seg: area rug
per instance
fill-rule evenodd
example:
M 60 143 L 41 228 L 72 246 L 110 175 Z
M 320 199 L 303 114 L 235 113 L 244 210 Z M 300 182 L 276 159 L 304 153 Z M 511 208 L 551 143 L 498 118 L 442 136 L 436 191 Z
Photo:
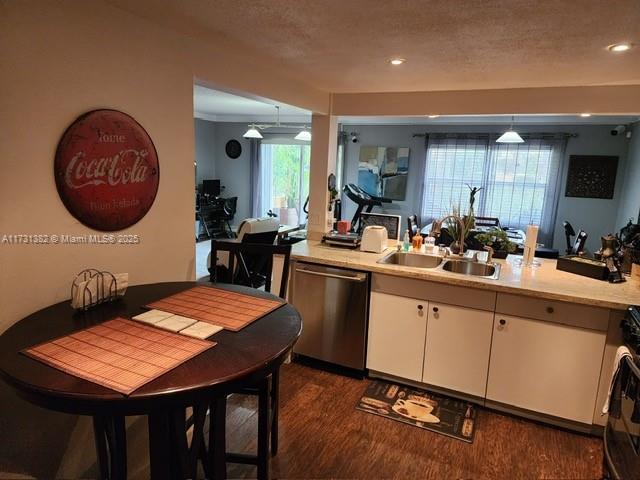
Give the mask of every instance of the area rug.
M 362 411 L 374 414 L 458 439 L 469 443 L 473 442 L 476 423 L 476 406 L 467 402 L 432 393 L 421 389 L 384 381 L 374 380 L 367 387 L 356 408 Z

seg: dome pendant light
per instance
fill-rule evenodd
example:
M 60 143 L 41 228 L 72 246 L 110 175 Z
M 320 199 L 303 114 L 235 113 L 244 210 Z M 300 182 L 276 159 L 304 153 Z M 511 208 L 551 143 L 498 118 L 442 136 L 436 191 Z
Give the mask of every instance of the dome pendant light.
M 512 116 L 510 128 L 499 137 L 496 141 L 496 143 L 504 143 L 508 144 L 519 143 L 524 143 L 524 141 L 520 135 L 513 129 L 514 116 Z
M 306 127 L 298 133 L 294 138 L 295 140 L 306 141 L 311 141 L 312 137 L 311 133 Z
M 251 124 L 250 127 L 243 135 L 244 138 L 255 139 L 260 139 L 264 138 L 262 134 L 260 133 L 255 124 Z

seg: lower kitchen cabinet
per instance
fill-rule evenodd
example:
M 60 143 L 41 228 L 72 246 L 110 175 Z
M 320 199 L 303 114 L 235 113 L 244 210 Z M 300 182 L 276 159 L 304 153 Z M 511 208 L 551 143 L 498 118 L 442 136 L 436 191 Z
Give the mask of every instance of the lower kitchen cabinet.
M 422 382 L 481 397 L 485 395 L 493 326 L 494 312 L 429 302 L 428 319 Z
M 496 314 L 495 319 L 486 396 L 490 400 L 587 424 L 592 423 L 606 336 L 604 332 L 549 322 Z
M 425 336 L 427 321 L 427 312 L 428 302 L 376 292 L 372 292 L 370 302 L 367 361 L 367 368 L 392 375 L 421 382 L 422 376 L 423 359 Z

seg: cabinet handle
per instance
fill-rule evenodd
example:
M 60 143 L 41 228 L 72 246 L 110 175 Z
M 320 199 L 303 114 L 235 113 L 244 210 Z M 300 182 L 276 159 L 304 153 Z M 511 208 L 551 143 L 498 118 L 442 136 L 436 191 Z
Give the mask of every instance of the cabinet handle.
M 550 306 L 549 305 L 546 309 L 546 311 L 549 315 L 550 314 L 554 313 L 554 308 Z
M 499 326 L 498 324 L 497 330 L 502 331 L 504 328 L 506 324 L 506 320 L 504 319 L 500 319 L 499 322 Z
M 432 309 L 434 313 L 437 313 L 439 311 L 438 307 L 433 307 L 433 309 Z
M 417 306 L 418 310 L 423 310 L 423 305 L 419 305 Z

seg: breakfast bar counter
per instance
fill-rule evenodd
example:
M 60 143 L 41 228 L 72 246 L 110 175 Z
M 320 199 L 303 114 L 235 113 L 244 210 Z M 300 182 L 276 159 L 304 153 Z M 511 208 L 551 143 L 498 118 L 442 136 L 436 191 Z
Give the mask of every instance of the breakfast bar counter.
M 624 283 L 614 284 L 562 271 L 556 269 L 556 261 L 548 259 L 536 259 L 541 263 L 540 267 L 522 268 L 515 263 L 516 256 L 510 256 L 505 260 L 493 260 L 502 266 L 498 280 L 448 272 L 439 267 L 433 268 L 419 268 L 397 265 L 376 263 L 382 258 L 395 250 L 395 245 L 378 254 L 325 245 L 319 241 L 307 240 L 294 245 L 291 256 L 293 260 L 365 271 L 399 277 L 410 278 L 498 292 L 509 293 L 536 298 L 568 302 L 617 310 L 624 310 L 630 305 L 640 305 L 640 281 L 627 277 Z

